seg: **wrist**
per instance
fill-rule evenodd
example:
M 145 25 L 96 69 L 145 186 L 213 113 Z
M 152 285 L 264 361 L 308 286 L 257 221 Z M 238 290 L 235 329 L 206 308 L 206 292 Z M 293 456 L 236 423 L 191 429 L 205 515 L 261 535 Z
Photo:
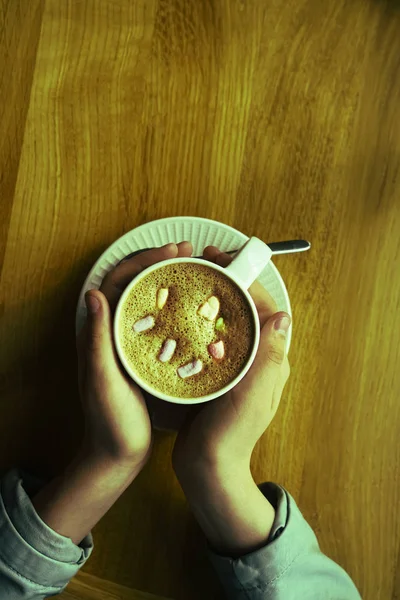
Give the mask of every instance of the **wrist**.
M 207 457 L 200 455 L 196 457 L 185 456 L 184 461 L 174 461 L 174 470 L 177 477 L 183 487 L 189 487 L 194 486 L 197 490 L 200 486 L 211 487 L 215 487 L 241 481 L 252 479 L 250 468 L 250 459 L 246 457 L 239 461 L 234 461 L 215 456 Z
M 125 488 L 133 481 L 137 474 L 130 465 L 125 465 L 108 460 L 108 457 L 104 457 L 95 455 L 78 455 L 75 460 L 71 463 L 66 472 L 66 476 L 74 477 L 79 476 L 83 480 L 92 482 L 95 485 L 106 485 L 110 490 L 114 489 Z
M 175 470 L 176 475 L 188 499 L 192 503 L 196 503 L 203 504 L 212 496 L 224 494 L 228 495 L 239 487 L 243 489 L 255 485 L 250 469 L 250 465 L 246 462 L 240 464 L 236 463 L 232 464 L 223 462 L 213 462 L 205 461 L 200 459 L 190 464 L 190 466 Z
M 130 465 L 110 460 L 106 457 L 86 452 L 82 450 L 62 474 L 54 479 L 45 486 L 32 498 L 32 502 L 38 514 L 47 525 L 55 531 L 69 538 L 77 544 L 89 533 L 92 528 L 114 503 L 133 481 L 137 474 L 137 470 Z
M 258 488 L 253 479 L 248 462 L 241 464 L 218 463 L 214 465 L 203 463 L 190 470 L 180 471 L 177 475 L 196 519 L 203 530 L 211 545 L 216 552 L 227 556 L 236 557 L 256 550 L 266 544 L 273 525 L 275 514 L 274 509 Z
M 99 477 L 108 477 L 112 474 L 115 480 L 131 482 L 141 471 L 146 461 L 139 462 L 131 457 L 115 457 L 106 452 L 96 449 L 85 443 L 81 448 L 74 460 L 69 467 L 72 469 L 77 468 L 86 470 L 91 472 Z

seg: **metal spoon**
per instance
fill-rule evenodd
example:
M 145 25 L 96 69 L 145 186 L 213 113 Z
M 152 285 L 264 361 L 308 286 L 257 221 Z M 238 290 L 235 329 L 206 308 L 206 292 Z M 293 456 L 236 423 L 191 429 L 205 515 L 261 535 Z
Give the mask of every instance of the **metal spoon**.
M 311 245 L 309 241 L 303 240 L 290 240 L 288 241 L 269 243 L 268 245 L 272 251 L 272 255 L 286 254 L 305 251 L 310 249 Z M 118 264 L 131 258 L 147 250 L 153 249 L 153 247 L 149 247 L 135 251 L 129 254 L 121 260 Z M 232 254 L 236 253 L 239 249 L 227 251 L 228 254 Z M 194 258 L 203 258 L 202 256 L 198 256 Z
M 277 242 L 269 243 L 267 244 L 272 251 L 272 255 L 285 254 L 306 251 L 311 248 L 311 243 L 305 240 L 288 240 L 290 241 Z M 229 254 L 233 254 L 239 250 L 237 249 L 226 252 Z

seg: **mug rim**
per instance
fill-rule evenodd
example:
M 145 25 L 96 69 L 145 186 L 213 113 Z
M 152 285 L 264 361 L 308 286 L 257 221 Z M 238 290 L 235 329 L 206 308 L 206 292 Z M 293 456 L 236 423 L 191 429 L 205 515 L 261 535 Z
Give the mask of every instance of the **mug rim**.
M 113 329 L 113 335 L 115 347 L 119 358 L 125 370 L 131 379 L 147 392 L 157 398 L 171 403 L 184 405 L 199 404 L 213 400 L 221 396 L 229 391 L 239 383 L 247 373 L 252 365 L 256 356 L 258 350 L 260 338 L 260 327 L 258 313 L 253 299 L 248 290 L 243 287 L 238 279 L 228 272 L 225 268 L 201 258 L 187 257 L 177 257 L 158 262 L 145 268 L 129 282 L 118 301 L 114 316 Z M 254 325 L 254 339 L 252 349 L 243 369 L 226 386 L 215 392 L 203 396 L 186 398 L 171 396 L 154 388 L 136 374 L 129 364 L 122 349 L 119 338 L 119 317 L 126 299 L 134 286 L 143 278 L 152 272 L 171 264 L 178 264 L 182 264 L 189 263 L 207 266 L 223 274 L 229 279 L 238 287 L 245 297 L 251 309 Z

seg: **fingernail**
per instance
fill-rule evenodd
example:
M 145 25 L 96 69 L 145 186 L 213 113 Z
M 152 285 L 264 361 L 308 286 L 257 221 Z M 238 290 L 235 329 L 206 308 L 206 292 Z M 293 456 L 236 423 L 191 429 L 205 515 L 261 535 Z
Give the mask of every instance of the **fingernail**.
M 85 297 L 86 305 L 89 312 L 93 314 L 97 312 L 100 306 L 100 304 L 99 300 L 95 296 L 91 294 L 87 294 Z
M 287 335 L 287 332 L 290 326 L 291 321 L 289 317 L 285 315 L 277 319 L 274 323 L 274 329 L 278 331 L 280 333 L 285 336 Z

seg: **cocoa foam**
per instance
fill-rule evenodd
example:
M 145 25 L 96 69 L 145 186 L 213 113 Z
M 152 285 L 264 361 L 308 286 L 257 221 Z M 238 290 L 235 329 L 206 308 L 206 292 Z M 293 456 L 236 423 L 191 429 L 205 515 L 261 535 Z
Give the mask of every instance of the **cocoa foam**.
M 133 287 L 125 301 L 120 314 L 120 340 L 123 351 L 133 371 L 153 388 L 175 397 L 194 398 L 213 393 L 225 386 L 240 373 L 247 362 L 253 346 L 254 334 L 253 315 L 246 298 L 238 287 L 221 273 L 205 265 L 194 263 L 177 263 L 168 265 L 148 274 Z M 215 330 L 216 320 L 209 321 L 198 314 L 199 307 L 212 296 L 216 296 L 221 301 L 218 316 L 224 319 L 225 331 Z M 202 372 L 182 380 L 177 371 L 179 367 L 196 359 L 203 362 Z M 172 357 L 167 363 L 157 359 L 166 339 L 176 339 L 176 348 Z M 208 353 L 209 344 L 220 340 L 224 342 L 225 354 L 222 360 L 217 361 Z M 146 331 L 134 332 L 133 325 L 147 316 L 154 317 L 154 325 Z M 168 289 L 168 298 L 162 309 L 157 308 L 157 292 L 162 288 Z

